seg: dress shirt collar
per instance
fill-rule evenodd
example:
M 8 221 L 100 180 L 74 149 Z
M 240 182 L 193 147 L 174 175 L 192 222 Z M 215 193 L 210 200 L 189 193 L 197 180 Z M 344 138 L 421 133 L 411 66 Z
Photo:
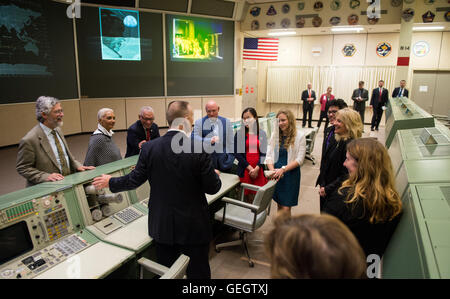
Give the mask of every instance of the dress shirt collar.
M 39 123 L 41 127 L 46 135 L 46 136 L 50 136 L 52 131 L 52 129 L 51 129 L 42 123 Z

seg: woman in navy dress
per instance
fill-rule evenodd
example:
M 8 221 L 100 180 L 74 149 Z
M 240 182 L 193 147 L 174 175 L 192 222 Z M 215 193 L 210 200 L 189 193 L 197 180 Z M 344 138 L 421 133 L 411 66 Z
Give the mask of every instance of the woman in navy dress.
M 304 160 L 306 152 L 306 141 L 305 134 L 296 128 L 294 114 L 289 110 L 280 110 L 277 114 L 279 128 L 272 134 L 268 147 L 266 158 L 266 163 L 269 169 L 274 172 L 271 178 L 278 180 L 273 198 L 278 203 L 278 211 L 285 210 L 289 215 L 291 212 L 291 207 L 298 204 L 301 174 L 300 167 Z

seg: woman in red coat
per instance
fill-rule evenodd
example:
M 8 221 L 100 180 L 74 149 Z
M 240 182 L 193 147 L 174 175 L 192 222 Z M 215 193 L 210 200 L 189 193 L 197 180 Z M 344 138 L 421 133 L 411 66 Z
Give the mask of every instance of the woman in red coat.
M 317 126 L 319 129 L 323 118 L 325 118 L 325 125 L 324 129 L 326 129 L 328 125 L 329 121 L 328 117 L 327 116 L 328 106 L 328 102 L 334 99 L 335 98 L 334 95 L 331 94 L 332 89 L 333 88 L 329 87 L 327 88 L 327 92 L 321 95 L 319 99 L 319 103 L 321 104 L 321 112 Z

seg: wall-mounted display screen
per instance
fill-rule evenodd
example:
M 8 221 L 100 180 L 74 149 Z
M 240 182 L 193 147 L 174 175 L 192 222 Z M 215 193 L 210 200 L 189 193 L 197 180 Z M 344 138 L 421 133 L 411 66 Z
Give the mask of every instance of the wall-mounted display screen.
M 232 95 L 234 82 L 234 23 L 231 21 L 175 15 L 166 15 L 167 83 L 167 90 L 168 96 L 203 95 Z
M 1 0 L 0 6 L 0 103 L 32 102 L 42 95 L 48 95 L 62 99 L 78 98 L 77 88 L 74 43 L 72 19 L 68 18 L 66 14 L 67 5 L 45 0 Z
M 171 55 L 171 59 L 174 61 L 222 61 L 223 59 L 224 50 L 223 31 L 222 24 L 218 22 L 204 19 L 200 20 L 194 20 L 190 18 L 180 16 L 172 19 L 172 33 L 170 37 Z
M 100 7 L 82 7 L 81 18 L 76 19 L 76 24 L 78 47 L 81 96 L 94 98 L 115 97 L 141 97 L 160 96 L 164 95 L 162 39 L 162 15 L 157 13 L 141 12 L 134 10 L 104 8 Z
M 99 8 L 101 44 L 102 46 L 102 60 L 141 60 L 140 43 L 139 14 L 137 11 L 115 9 L 103 8 Z

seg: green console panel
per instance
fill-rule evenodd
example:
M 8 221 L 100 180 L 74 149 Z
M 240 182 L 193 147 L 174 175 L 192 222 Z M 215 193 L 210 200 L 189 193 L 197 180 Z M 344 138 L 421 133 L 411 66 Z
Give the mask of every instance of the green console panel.
M 435 121 L 432 115 L 425 111 L 412 101 L 407 98 L 391 98 L 389 101 L 388 108 L 386 112 L 386 118 L 385 133 L 386 139 L 385 144 L 387 148 L 389 148 L 398 130 L 412 129 L 416 128 L 435 127 Z
M 439 184 L 411 184 L 405 193 L 403 198 L 404 208 L 404 213 L 400 222 L 390 242 L 383 259 L 383 278 L 450 278 L 450 183 L 443 183 Z
M 422 128 L 397 131 L 396 135 L 391 144 L 388 150 L 393 164 L 395 174 L 397 174 L 403 162 L 407 160 L 429 160 L 450 158 L 450 130 L 438 121 L 435 122 L 436 126 L 434 127 Z

